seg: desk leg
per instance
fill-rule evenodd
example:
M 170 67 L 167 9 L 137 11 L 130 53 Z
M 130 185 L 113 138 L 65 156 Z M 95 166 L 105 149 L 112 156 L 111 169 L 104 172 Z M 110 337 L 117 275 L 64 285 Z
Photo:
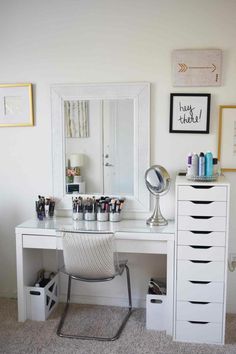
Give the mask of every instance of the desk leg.
M 23 263 L 23 249 L 22 238 L 22 234 L 18 233 L 17 235 L 16 233 L 16 257 L 17 277 L 17 292 L 18 312 L 18 321 L 23 322 L 26 320 L 26 308 L 24 292 L 24 284 Z
M 167 328 L 166 333 L 170 335 L 173 335 L 173 319 L 174 315 L 173 311 L 174 307 L 173 308 L 174 300 L 174 293 L 173 289 L 174 283 L 174 241 L 170 240 L 167 243 L 167 298 Z

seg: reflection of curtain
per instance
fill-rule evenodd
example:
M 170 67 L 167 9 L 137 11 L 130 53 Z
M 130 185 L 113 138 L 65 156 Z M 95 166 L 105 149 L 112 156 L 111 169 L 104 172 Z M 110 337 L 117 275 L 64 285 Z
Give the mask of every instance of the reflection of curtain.
M 89 128 L 88 130 L 89 122 L 89 101 L 80 100 L 78 101 L 72 100 L 74 101 L 65 101 L 64 104 L 64 112 L 66 128 L 66 137 L 72 137 L 85 138 L 89 136 Z

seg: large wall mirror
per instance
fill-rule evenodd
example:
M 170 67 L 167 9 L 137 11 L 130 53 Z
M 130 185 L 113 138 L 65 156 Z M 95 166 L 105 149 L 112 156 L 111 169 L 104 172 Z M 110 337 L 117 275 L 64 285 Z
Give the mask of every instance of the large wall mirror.
M 53 146 L 53 174 L 54 196 L 60 199 L 59 209 L 71 209 L 71 196 L 76 194 L 89 195 L 100 195 L 121 196 L 126 198 L 125 212 L 140 212 L 149 210 L 149 196 L 145 187 L 144 177 L 145 171 L 149 166 L 150 143 L 149 134 L 150 109 L 149 105 L 150 97 L 150 83 L 120 83 L 118 84 L 76 84 L 70 85 L 64 84 L 51 86 Z

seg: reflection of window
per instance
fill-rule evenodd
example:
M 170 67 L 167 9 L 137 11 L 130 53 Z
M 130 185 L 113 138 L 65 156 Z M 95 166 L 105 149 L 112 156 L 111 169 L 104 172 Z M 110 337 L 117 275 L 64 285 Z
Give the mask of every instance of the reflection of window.
M 77 100 L 73 100 L 71 101 L 65 101 L 64 104 L 64 113 L 66 129 L 66 137 L 72 137 L 85 138 L 89 136 L 89 101 L 82 100 L 76 101 Z
M 23 111 L 23 101 L 22 97 L 16 96 L 5 96 L 4 99 L 4 114 L 7 115 L 18 115 L 22 113 Z

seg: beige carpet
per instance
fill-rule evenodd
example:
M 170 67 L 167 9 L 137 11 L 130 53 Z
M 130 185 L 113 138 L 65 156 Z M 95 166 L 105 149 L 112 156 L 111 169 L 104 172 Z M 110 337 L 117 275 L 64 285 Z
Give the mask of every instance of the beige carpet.
M 15 300 L 7 299 L 0 299 L 0 353 L 3 354 L 21 354 L 36 353 L 49 354 L 53 353 L 58 354 L 143 354 L 172 354 L 177 353 L 182 354 L 189 354 L 193 353 L 200 354 L 220 354 L 227 353 L 231 354 L 236 353 L 236 315 L 227 315 L 226 345 L 222 346 L 189 344 L 173 342 L 171 336 L 166 336 L 164 332 L 148 331 L 145 327 L 145 311 L 142 309 L 135 309 L 120 338 L 113 342 L 103 342 L 79 340 L 60 338 L 56 335 L 56 330 L 63 304 L 59 306 L 46 322 L 36 322 L 27 320 L 25 323 L 17 323 L 17 304 Z M 86 306 L 73 305 L 73 310 L 69 315 L 71 328 L 64 328 L 76 332 L 78 324 L 83 325 L 82 330 L 86 327 L 86 331 L 93 329 L 89 327 L 95 325 L 95 330 L 108 334 L 113 328 L 113 322 L 109 321 L 108 327 L 103 326 L 104 322 L 100 316 L 101 311 L 101 307 L 93 307 L 92 316 L 96 310 L 96 321 L 92 320 L 89 322 L 87 314 L 85 315 Z M 106 310 L 106 320 L 112 312 L 112 317 L 120 316 L 120 309 L 115 308 Z M 75 309 L 80 311 L 79 324 L 78 317 L 73 316 Z

